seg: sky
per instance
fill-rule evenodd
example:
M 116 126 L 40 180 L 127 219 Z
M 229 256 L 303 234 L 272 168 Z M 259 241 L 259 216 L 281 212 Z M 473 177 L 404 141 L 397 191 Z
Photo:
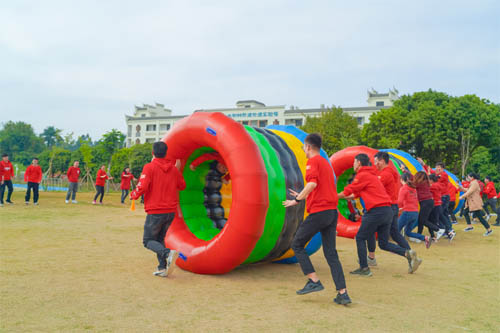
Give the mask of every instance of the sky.
M 366 106 L 367 90 L 372 88 L 383 93 L 396 86 L 401 95 L 431 89 L 457 96 L 471 93 L 500 104 L 500 1 L 277 1 L 273 0 L 233 1 L 19 1 L 0 2 L 0 122 L 23 121 L 30 123 L 38 134 L 50 125 L 77 136 L 88 133 L 95 141 L 112 128 L 126 131 L 125 115 L 133 115 L 134 105 L 162 103 L 176 115 L 190 114 L 197 109 L 234 107 L 237 100 L 254 99 L 269 105 L 293 105 L 302 108 L 316 108 L 321 104 L 347 107 Z

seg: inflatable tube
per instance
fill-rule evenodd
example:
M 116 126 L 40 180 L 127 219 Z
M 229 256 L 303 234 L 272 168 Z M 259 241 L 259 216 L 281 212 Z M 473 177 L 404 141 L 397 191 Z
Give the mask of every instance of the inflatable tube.
M 330 161 L 334 170 L 334 173 L 338 176 L 337 187 L 337 191 L 338 193 L 342 192 L 347 183 L 348 180 L 354 172 L 352 168 L 354 162 L 355 156 L 362 153 L 367 154 L 372 162 L 373 164 L 373 157 L 378 151 L 378 150 L 363 146 L 356 146 L 352 147 L 349 147 L 337 152 L 330 157 Z M 359 228 L 361 221 L 354 222 L 348 219 L 349 213 L 347 206 L 347 200 L 343 199 L 339 199 L 338 210 L 339 212 L 338 217 L 337 228 L 338 236 L 349 238 L 354 238 Z
M 271 130 L 244 126 L 220 113 L 198 112 L 179 121 L 163 139 L 168 145 L 167 159 L 181 159 L 183 167 L 182 171 L 187 185 L 185 190 L 180 192 L 178 212 L 165 238 L 165 246 L 181 251 L 186 259 L 176 261 L 180 267 L 191 272 L 203 274 L 222 274 L 230 271 L 240 265 L 274 261 L 291 262 L 296 261 L 290 248 L 295 232 L 305 216 L 305 202 L 286 209 L 281 203 L 288 198 L 288 187 L 299 191 L 304 187 L 305 167 L 306 160 L 301 141 L 307 134 L 291 126 L 275 127 Z M 316 235 L 306 248 L 311 255 L 321 247 L 321 238 Z M 222 163 L 227 167 L 231 181 L 228 185 L 222 183 L 223 174 L 218 171 L 218 163 Z M 185 167 L 202 155 L 207 153 L 211 159 L 204 157 L 194 171 Z

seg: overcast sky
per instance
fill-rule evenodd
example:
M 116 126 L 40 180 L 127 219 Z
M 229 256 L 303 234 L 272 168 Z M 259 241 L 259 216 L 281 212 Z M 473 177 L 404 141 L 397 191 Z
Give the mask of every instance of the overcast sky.
M 20 1 L 0 2 L 0 122 L 21 120 L 31 123 L 37 133 L 51 125 L 77 135 L 89 133 L 94 140 L 113 127 L 125 131 L 125 114 L 133 114 L 134 105 L 162 103 L 176 114 L 190 114 L 193 110 L 203 108 L 233 107 L 239 99 L 256 99 L 268 105 L 294 105 L 304 108 L 317 107 L 321 104 L 350 107 L 366 105 L 367 89 L 372 88 L 384 93 L 394 86 L 404 95 L 431 88 L 454 95 L 473 94 L 500 103 L 500 1 L 255 1 Z

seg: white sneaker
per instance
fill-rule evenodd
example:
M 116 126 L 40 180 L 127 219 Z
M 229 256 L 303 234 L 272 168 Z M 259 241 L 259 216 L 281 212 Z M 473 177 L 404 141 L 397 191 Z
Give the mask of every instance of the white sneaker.
M 444 235 L 445 231 L 445 229 L 439 229 L 438 233 L 437 231 L 437 235 L 436 239 L 438 240 Z
M 177 259 L 179 255 L 178 251 L 174 250 L 170 250 L 167 260 L 166 275 L 170 274 L 174 271 L 175 267 L 175 262 Z
M 485 220 L 488 222 L 491 216 L 492 215 L 488 214 L 485 216 Z
M 76 200 L 72 200 L 73 205 L 74 204 L 77 204 L 77 201 Z
M 33 204 L 36 206 L 38 206 L 39 205 L 37 201 L 36 203 Z
M 154 276 L 165 277 L 167 277 L 167 270 L 165 269 L 160 269 L 162 270 L 158 270 L 154 272 L 153 273 Z
M 65 200 L 65 203 L 68 204 L 69 202 L 69 200 Z
M 491 231 L 487 231 L 482 235 L 486 237 L 492 234 L 493 233 L 493 229 L 489 230 Z
M 27 205 L 29 205 L 29 202 L 27 201 L 24 203 Z
M 408 240 L 412 242 L 419 243 L 423 242 L 420 240 L 420 239 L 412 237 L 409 237 Z

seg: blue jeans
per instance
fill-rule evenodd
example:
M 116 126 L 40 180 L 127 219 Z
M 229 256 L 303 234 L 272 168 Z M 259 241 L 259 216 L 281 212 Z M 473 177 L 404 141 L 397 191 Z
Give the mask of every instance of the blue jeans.
M 401 231 L 401 229 L 405 228 L 405 234 L 406 236 L 416 238 L 424 242 L 425 238 L 422 234 L 412 232 L 413 229 L 417 226 L 418 222 L 418 212 L 411 212 L 403 211 L 403 212 L 399 218 L 398 223 L 398 230 Z

